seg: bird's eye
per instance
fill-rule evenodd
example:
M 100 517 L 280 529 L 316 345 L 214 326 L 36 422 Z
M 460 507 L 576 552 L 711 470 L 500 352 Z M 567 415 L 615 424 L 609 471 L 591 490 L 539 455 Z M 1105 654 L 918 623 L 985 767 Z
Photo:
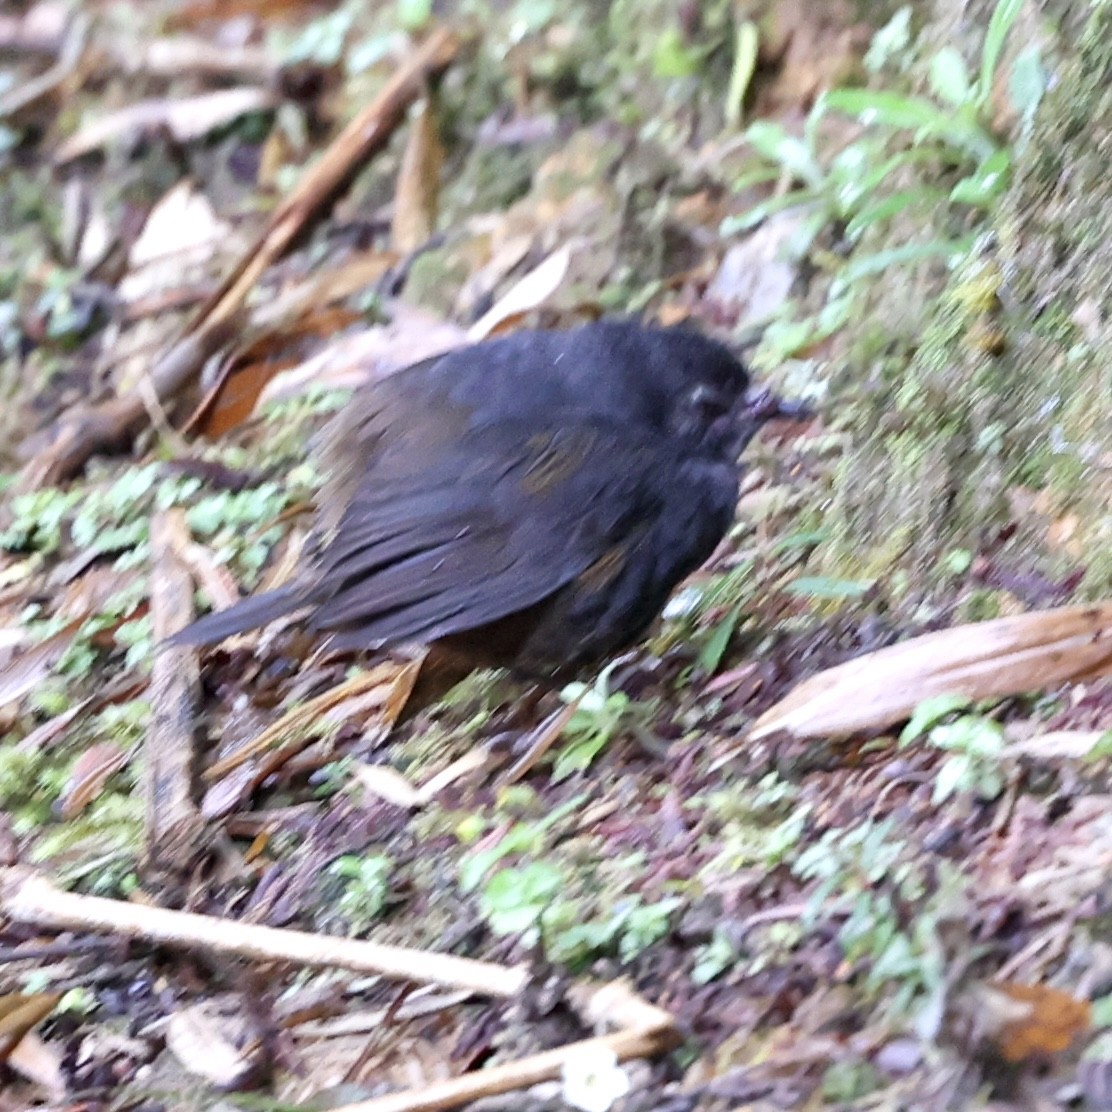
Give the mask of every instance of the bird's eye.
M 731 408 L 729 402 L 722 393 L 705 383 L 700 383 L 691 391 L 690 400 L 692 410 L 703 421 L 708 424 L 727 413 Z

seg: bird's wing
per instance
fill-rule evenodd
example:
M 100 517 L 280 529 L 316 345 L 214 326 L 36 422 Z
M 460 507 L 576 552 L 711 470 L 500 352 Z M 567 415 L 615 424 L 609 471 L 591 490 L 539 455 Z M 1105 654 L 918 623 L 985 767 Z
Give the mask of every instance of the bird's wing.
M 388 450 L 373 460 L 321 556 L 312 627 L 346 632 L 354 643 L 426 641 L 475 628 L 543 601 L 608 554 L 629 532 L 637 532 L 663 512 L 672 456 L 658 440 L 603 421 L 555 415 L 547 427 L 509 421 L 472 430 L 449 447 L 442 443 L 431 461 L 421 457 L 420 446 L 411 442 L 393 455 Z

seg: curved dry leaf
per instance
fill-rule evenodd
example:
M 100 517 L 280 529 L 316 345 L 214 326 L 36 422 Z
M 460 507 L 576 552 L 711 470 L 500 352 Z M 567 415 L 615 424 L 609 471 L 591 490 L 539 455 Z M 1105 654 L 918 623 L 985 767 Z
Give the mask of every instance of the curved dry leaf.
M 66 1081 L 66 1073 L 63 1068 L 63 1049 L 58 1043 L 45 1041 L 36 1031 L 28 1031 L 9 1052 L 6 1062 L 8 1069 L 19 1074 L 49 1094 L 55 1103 L 62 1103 L 69 1093 Z
M 391 322 L 337 339 L 324 350 L 299 365 L 274 377 L 261 392 L 256 407 L 297 396 L 313 386 L 332 389 L 355 388 L 407 366 L 447 352 L 466 343 L 467 335 L 459 326 L 443 320 L 424 310 L 398 305 L 393 312 Z
M 69 648 L 85 619 L 81 616 L 68 623 L 62 630 L 19 655 L 6 662 L 0 676 L 0 708 L 17 701 L 36 687 L 44 680 Z
M 1047 732 L 1033 737 L 1009 742 L 1008 749 L 1014 755 L 1024 756 L 1037 760 L 1084 759 L 1105 736 L 1106 732 L 1095 730 L 1060 730 Z
M 97 797 L 110 777 L 126 765 L 130 756 L 129 751 L 109 742 L 91 746 L 78 756 L 71 769 L 70 775 L 61 793 L 58 801 L 61 817 L 67 820 L 77 815 Z
M 189 181 L 181 181 L 166 192 L 152 208 L 139 235 L 128 252 L 128 273 L 120 282 L 118 293 L 123 302 L 135 303 L 165 290 L 179 288 L 193 271 L 203 274 L 215 251 L 226 249 L 232 236 L 232 228 L 218 217 L 210 200 Z
M 502 322 L 540 307 L 558 291 L 569 270 L 573 246 L 569 243 L 555 251 L 537 266 L 526 274 L 499 299 L 468 331 L 468 338 L 472 341 L 478 341 L 490 335 Z
M 371 765 L 364 762 L 356 762 L 352 768 L 352 775 L 365 792 L 392 805 L 407 809 L 416 808 L 422 802 L 419 792 L 405 776 L 396 770 L 386 765 Z
M 34 994 L 12 993 L 0 995 L 0 1060 L 6 1060 L 13 1047 L 35 1026 L 52 1012 L 61 998 L 60 994 Z
M 277 95 L 269 89 L 257 87 L 242 87 L 217 91 L 179 99 L 157 99 L 139 102 L 105 116 L 85 126 L 59 146 L 55 154 L 55 164 L 64 164 L 120 139 L 133 139 L 164 129 L 179 142 L 190 142 L 245 115 L 276 107 Z
M 748 735 L 755 739 L 783 730 L 797 737 L 839 736 L 882 729 L 906 719 L 920 702 L 942 695 L 955 694 L 974 700 L 1003 697 L 1046 689 L 1063 683 L 1086 681 L 1112 674 L 1112 600 L 1096 604 L 1052 609 L 934 632 L 849 661 L 806 680 L 759 718 Z
M 414 251 L 427 242 L 435 231 L 438 212 L 440 179 L 443 152 L 439 137 L 435 95 L 425 98 L 413 119 L 400 165 L 395 189 L 391 241 L 395 250 L 404 254 Z
M 1078 1036 L 1089 1028 L 1091 1020 L 1091 1003 L 1055 988 L 1041 984 L 1023 984 L 1015 982 L 995 982 L 980 986 L 975 993 L 978 1020 L 982 1033 L 990 1039 L 1006 1062 L 1016 1063 L 1060 1053 L 1068 1049 Z

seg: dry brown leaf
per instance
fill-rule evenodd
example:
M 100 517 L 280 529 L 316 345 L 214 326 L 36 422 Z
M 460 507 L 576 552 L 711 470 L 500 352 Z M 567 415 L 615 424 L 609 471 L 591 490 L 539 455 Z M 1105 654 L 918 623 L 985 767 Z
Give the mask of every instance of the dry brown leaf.
M 395 806 L 409 809 L 416 808 L 421 802 L 418 789 L 402 774 L 387 765 L 370 765 L 364 762 L 356 762 L 352 768 L 353 777 L 367 793 Z
M 13 993 L 0 995 L 0 1060 L 7 1060 L 10 1051 L 34 1026 L 51 1013 L 61 998 L 59 994 L 31 994 Z
M 98 797 L 108 779 L 127 764 L 130 756 L 129 751 L 111 743 L 102 743 L 90 747 L 80 754 L 72 766 L 69 778 L 63 788 L 58 801 L 61 817 L 67 820 L 74 817 Z
M 39 685 L 49 674 L 54 666 L 67 651 L 84 621 L 83 617 L 70 621 L 62 630 L 19 655 L 7 661 L 0 672 L 0 708 L 17 701 Z
M 1048 732 L 1031 737 L 1009 742 L 1008 749 L 1012 754 L 1029 757 L 1038 760 L 1055 760 L 1070 759 L 1077 760 L 1085 758 L 1105 735 L 1102 731 L 1088 730 L 1062 730 Z
M 153 360 L 143 381 L 147 389 L 92 404 L 82 402 L 68 408 L 42 437 L 42 445 L 24 467 L 19 480 L 23 487 L 37 486 L 72 475 L 99 449 L 129 443 L 137 431 L 153 421 L 158 408 L 177 398 L 197 377 L 204 363 L 228 343 L 241 327 L 247 297 L 269 266 L 286 255 L 349 186 L 356 173 L 383 148 L 408 109 L 434 79 L 451 65 L 460 50 L 460 38 L 443 26 L 432 31 L 403 62 L 373 100 L 351 120 L 271 214 L 266 225 L 184 327 L 176 339 Z
M 175 36 L 155 39 L 144 45 L 137 56 L 130 58 L 120 55 L 120 60 L 133 71 L 179 78 L 186 74 L 200 77 L 265 82 L 272 80 L 280 68 L 277 61 L 266 49 L 249 45 L 224 44 L 211 38 Z
M 205 277 L 215 251 L 227 249 L 234 237 L 231 227 L 219 218 L 210 200 L 189 181 L 181 181 L 166 192 L 153 207 L 128 253 L 128 273 L 119 284 L 118 295 L 124 303 L 133 303 L 165 290 L 179 288 L 187 282 Z
M 1060 608 L 960 626 L 922 636 L 858 658 L 807 679 L 759 718 L 748 735 L 755 740 L 783 729 L 797 737 L 841 736 L 886 728 L 909 717 L 917 704 L 939 695 L 956 694 L 973 700 L 1005 697 L 1112 674 L 1112 600 L 1096 604 Z
M 262 328 L 287 328 L 298 318 L 316 316 L 322 308 L 366 290 L 378 282 L 398 261 L 398 255 L 392 251 L 373 249 L 351 255 L 326 270 L 313 273 L 286 287 L 272 299 L 254 308 L 251 323 Z
M 485 747 L 476 746 L 435 774 L 422 784 L 418 790 L 418 803 L 423 806 L 433 801 L 439 793 L 456 781 L 473 772 L 481 771 L 491 763 L 491 755 Z
M 982 1033 L 989 1038 L 1006 1061 L 1014 1063 L 1041 1058 L 1067 1050 L 1076 1038 L 1090 1027 L 1091 1003 L 1048 985 L 996 982 L 980 986 L 976 989 L 977 1019 Z
M 529 312 L 545 304 L 559 289 L 569 271 L 573 246 L 569 243 L 555 251 L 537 266 L 526 274 L 499 299 L 468 331 L 468 338 L 473 341 L 481 340 L 495 331 L 499 325 L 510 318 Z
M 23 737 L 15 746 L 16 751 L 25 752 L 33 752 L 50 747 L 56 740 L 65 735 L 70 724 L 90 707 L 94 701 L 91 697 L 82 700 L 66 710 L 42 723 Z
M 361 321 L 361 314 L 345 306 L 334 304 L 371 287 L 398 261 L 395 253 L 372 249 L 355 255 L 328 270 L 310 275 L 253 311 L 251 323 L 254 338 L 227 361 L 223 372 L 185 424 L 185 433 L 217 439 L 247 420 L 257 409 L 260 398 L 274 378 L 302 370 L 306 351 L 318 353 L 329 339 Z
M 276 107 L 277 98 L 274 92 L 266 88 L 242 87 L 217 91 L 179 99 L 157 99 L 139 102 L 87 124 L 60 145 L 55 153 L 55 163 L 62 165 L 120 139 L 132 140 L 164 129 L 179 142 L 190 142 L 245 115 Z
M 439 793 L 456 781 L 473 772 L 482 770 L 491 762 L 490 753 L 478 745 L 432 776 L 420 786 L 416 786 L 407 778 L 389 766 L 368 764 L 360 762 L 353 767 L 353 775 L 365 791 L 387 802 L 403 808 L 414 809 L 425 807 L 435 799 Z
M 406 366 L 442 354 L 467 342 L 467 335 L 459 326 L 443 320 L 424 310 L 397 305 L 390 324 L 372 328 L 339 339 L 322 352 L 296 367 L 277 375 L 262 391 L 256 407 L 297 396 L 312 386 L 336 389 L 354 388 Z
M 396 184 L 391 234 L 393 248 L 403 255 L 415 251 L 429 240 L 435 231 L 438 213 L 440 176 L 443 152 L 439 137 L 437 102 L 435 96 L 430 94 L 421 104 L 413 117 Z
M 396 724 L 408 705 L 424 666 L 425 655 L 403 666 L 395 678 L 393 686 L 384 706 L 384 719 L 389 726 Z
M 205 780 L 211 782 L 219 780 L 249 760 L 261 756 L 288 743 L 302 749 L 323 727 L 322 718 L 328 711 L 357 696 L 372 692 L 377 692 L 384 706 L 393 687 L 397 671 L 396 665 L 383 663 L 340 684 L 307 701 L 290 709 L 252 740 L 239 748 L 236 752 L 214 763 L 204 774 Z
M 9 1069 L 18 1073 L 50 1094 L 54 1101 L 63 1102 L 69 1092 L 63 1067 L 63 1049 L 59 1044 L 46 1042 L 34 1031 L 29 1031 L 9 1052 L 6 1063 Z
M 194 0 L 192 2 L 174 6 L 168 10 L 165 17 L 169 26 L 177 28 L 194 26 L 210 21 L 222 22 L 243 19 L 265 23 L 294 20 L 304 23 L 326 8 L 319 0 Z

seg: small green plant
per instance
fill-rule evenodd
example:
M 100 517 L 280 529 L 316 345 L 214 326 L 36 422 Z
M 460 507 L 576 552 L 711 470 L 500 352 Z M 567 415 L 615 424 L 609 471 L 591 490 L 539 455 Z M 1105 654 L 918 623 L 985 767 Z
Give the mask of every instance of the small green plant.
M 481 895 L 482 914 L 496 934 L 520 934 L 527 946 L 536 940 L 544 913 L 567 888 L 568 879 L 562 869 L 548 861 L 537 861 L 523 866 L 500 869 L 491 876 L 484 886 Z
M 932 799 L 936 806 L 958 793 L 969 793 L 986 800 L 995 799 L 1003 789 L 1005 778 L 1002 767 L 1005 743 L 1003 727 L 994 720 L 979 714 L 955 715 L 955 711 L 968 706 L 969 700 L 961 696 L 945 695 L 925 702 L 918 707 L 900 736 L 900 746 L 906 746 L 924 736 L 927 743 L 948 753 L 936 774 Z
M 460 886 L 464 892 L 474 891 L 497 864 L 509 857 L 517 855 L 536 855 L 543 852 L 548 834 L 551 829 L 569 815 L 574 813 L 583 803 L 585 796 L 579 794 L 554 809 L 542 818 L 533 822 L 520 822 L 513 825 L 495 846 L 474 852 L 462 862 L 460 869 Z
M 367 854 L 363 855 L 345 855 L 335 860 L 329 868 L 329 875 L 346 880 L 338 905 L 341 913 L 347 921 L 351 934 L 362 934 L 367 926 L 380 915 L 386 905 L 390 892 L 390 878 L 395 866 L 393 859 L 385 854 Z
M 586 770 L 613 738 L 629 725 L 636 706 L 623 692 L 610 690 L 609 681 L 614 665 L 602 670 L 593 684 L 573 683 L 567 685 L 561 693 L 561 698 L 568 703 L 577 702 L 575 709 L 563 732 L 566 742 L 555 757 L 553 772 L 554 778 L 559 781 L 574 773 Z
M 959 917 L 965 904 L 965 879 L 944 861 L 931 887 L 921 866 L 905 842 L 894 838 L 894 823 L 867 821 L 853 828 L 830 830 L 799 854 L 791 869 L 800 880 L 815 882 L 802 925 L 808 929 L 818 922 L 840 917 L 838 936 L 846 961 L 861 968 L 865 986 L 876 991 L 886 988 L 892 990 L 890 1005 L 894 1013 L 905 1014 L 917 1002 L 930 1001 L 944 990 L 947 959 L 939 935 L 941 924 Z
M 972 77 L 959 50 L 945 45 L 926 65 L 930 95 L 917 96 L 876 88 L 843 88 L 830 91 L 817 100 L 799 137 L 773 121 L 754 121 L 745 133 L 759 163 L 736 183 L 738 189 L 780 180 L 790 187 L 723 223 L 724 235 L 751 228 L 780 212 L 793 209 L 803 214 L 785 249 L 793 259 L 805 256 L 822 230 L 835 227 L 852 250 L 868 231 L 912 210 L 956 205 L 963 212 L 989 210 L 1008 184 L 1013 152 L 992 133 L 988 120 L 990 98 L 1003 45 L 1021 7 L 1021 0 L 998 0 L 984 37 L 977 75 Z M 780 360 L 839 331 L 851 315 L 855 287 L 865 278 L 896 266 L 934 258 L 953 263 L 968 255 L 976 241 L 965 218 L 960 236 L 908 242 L 871 254 L 852 255 L 835 273 L 825 305 L 812 317 L 797 321 L 786 316 L 771 323 L 765 342 L 768 350 Z M 1019 143 L 1027 134 L 1047 82 L 1036 47 L 1030 47 L 1016 59 L 1008 92 L 1021 120 Z M 874 72 L 894 58 L 904 58 L 911 47 L 910 12 L 904 12 L 878 33 L 870 53 Z M 832 113 L 855 118 L 863 132 L 831 152 L 824 141 L 823 120 Z
M 620 898 L 612 909 L 592 913 L 580 901 L 571 899 L 555 900 L 545 910 L 540 920 L 541 934 L 547 957 L 575 968 L 581 968 L 600 954 L 616 954 L 621 963 L 629 963 L 647 948 L 667 935 L 673 914 L 682 901 L 668 898 L 647 905 L 635 896 Z

